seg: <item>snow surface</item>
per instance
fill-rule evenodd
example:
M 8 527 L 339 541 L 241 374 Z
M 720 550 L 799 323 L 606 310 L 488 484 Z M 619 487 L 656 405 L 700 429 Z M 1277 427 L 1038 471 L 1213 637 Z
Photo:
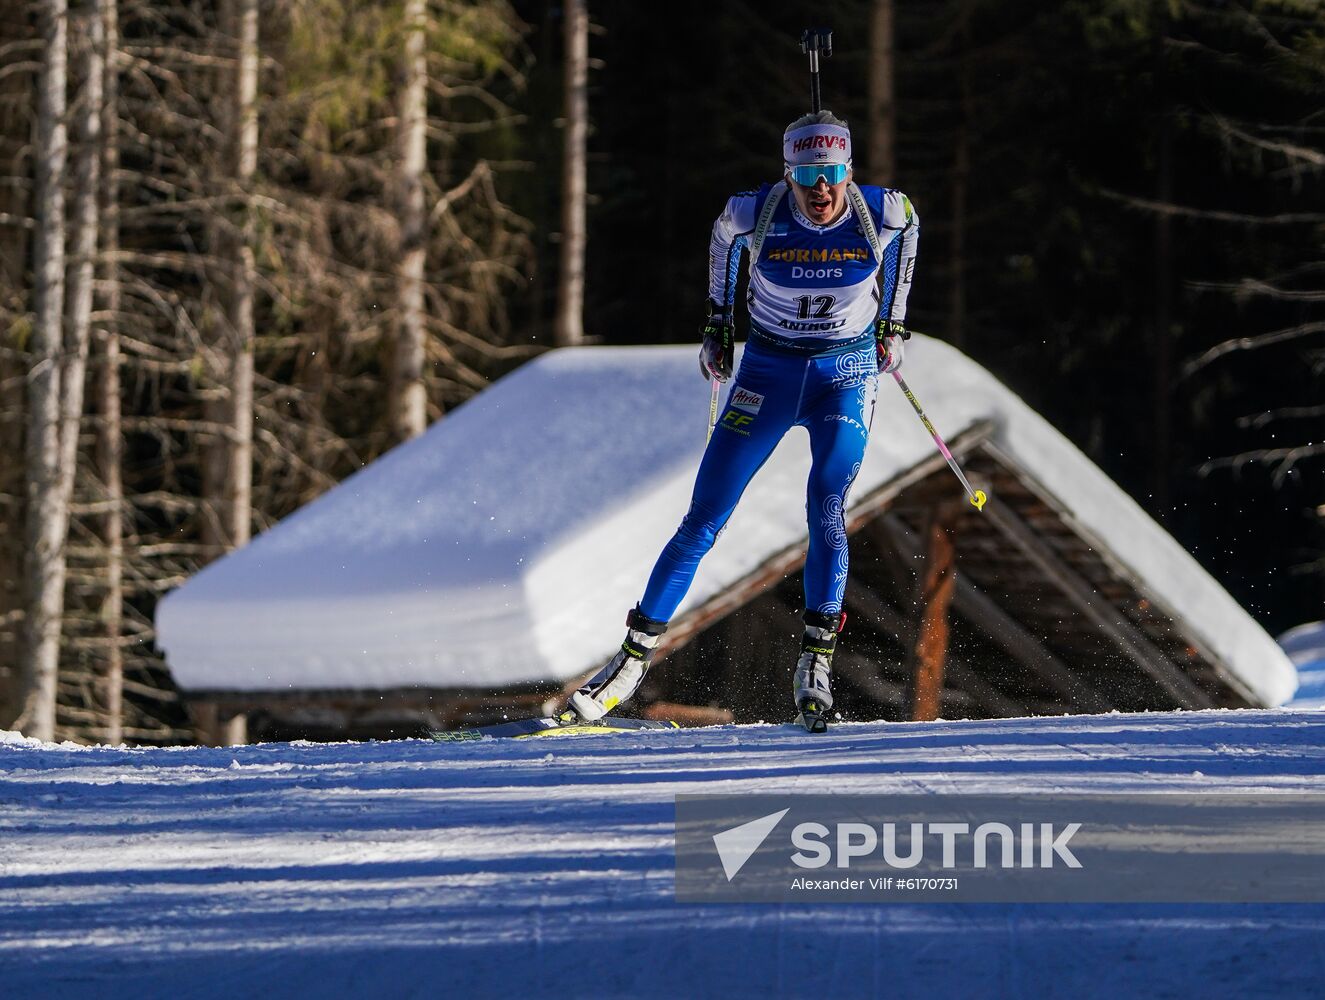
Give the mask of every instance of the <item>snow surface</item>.
M 5 730 L 0 730 L 0 744 L 6 744 L 23 745 L 37 747 L 48 746 L 41 741 L 33 738 L 23 736 L 21 733 Z
M 472 744 L 386 743 L 161 749 L 71 748 L 0 739 L 0 995 L 17 998 L 347 997 L 773 997 L 1319 997 L 1325 977 L 1325 905 L 679 905 L 673 899 L 673 799 L 678 793 L 1253 792 L 1320 790 L 1325 773 L 1325 713 L 1226 711 L 911 724 L 842 725 L 817 738 L 785 727 L 753 726 Z
M 619 641 L 625 613 L 640 597 L 655 559 L 684 514 L 705 440 L 709 394 L 691 347 L 591 347 L 550 351 L 502 379 L 415 439 L 390 452 L 232 555 L 215 562 L 164 599 L 157 612 L 157 634 L 178 685 L 193 690 L 375 689 L 400 686 L 487 687 L 572 678 L 598 665 Z M 918 335 L 908 344 L 906 375 L 934 423 L 948 439 L 984 419 L 995 422 L 994 443 L 1072 515 L 1095 548 L 1145 582 L 1152 603 L 1181 619 L 1263 705 L 1279 705 L 1293 694 L 1296 674 L 1278 646 L 1197 562 L 1073 445 L 977 364 L 945 343 Z M 679 614 L 711 598 L 805 536 L 804 495 L 809 459 L 805 434 L 794 431 L 757 475 L 721 539 L 706 559 Z M 896 387 L 884 380 L 869 448 L 852 497 L 856 501 L 934 455 L 934 444 Z

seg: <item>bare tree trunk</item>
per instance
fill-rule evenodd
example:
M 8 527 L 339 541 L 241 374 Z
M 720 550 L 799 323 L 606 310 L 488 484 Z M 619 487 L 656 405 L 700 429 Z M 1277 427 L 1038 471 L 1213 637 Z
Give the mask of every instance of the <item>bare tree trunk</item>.
M 870 62 L 868 79 L 869 139 L 867 162 L 874 184 L 890 186 L 896 183 L 896 123 L 894 25 L 894 0 L 874 0 L 870 14 Z
M 231 386 L 231 448 L 227 530 L 232 548 L 245 546 L 251 535 L 253 441 L 254 331 L 254 295 L 256 283 L 252 189 L 256 173 L 258 150 L 257 92 L 259 68 L 258 27 L 258 0 L 239 0 L 239 44 L 238 75 L 236 99 L 238 126 L 235 177 L 242 199 L 243 220 L 241 241 L 237 249 L 229 319 L 233 364 Z
M 233 96 L 227 117 L 227 175 L 222 182 L 229 185 L 238 202 L 240 218 L 236 229 L 219 240 L 218 255 L 226 262 L 222 283 L 224 322 L 213 351 L 213 372 L 221 392 L 206 408 L 209 419 L 224 428 L 224 439 L 213 445 L 204 461 L 204 495 L 210 509 L 202 530 L 205 543 L 225 551 L 245 545 L 251 534 L 253 407 L 253 301 L 256 282 L 252 193 L 257 161 L 258 135 L 256 96 L 258 77 L 258 0 L 229 0 L 225 8 L 226 33 L 235 43 L 235 71 Z
M 74 109 L 73 201 L 70 214 L 72 253 L 67 279 L 65 325 L 65 347 L 61 377 L 60 485 L 61 501 L 67 508 L 72 499 L 85 394 L 85 382 L 93 297 L 93 279 L 97 253 L 104 31 L 95 0 L 82 0 L 77 16 L 72 20 L 74 49 L 77 54 L 81 95 Z
M 0 391 L 0 530 L 0 729 L 12 728 L 15 718 L 22 713 L 26 687 L 20 657 L 25 596 L 23 590 L 26 541 L 23 520 L 25 475 L 24 448 L 26 400 L 22 391 Z M 0 223 L 0 314 L 11 320 L 15 312 L 8 307 L 23 301 L 33 261 L 30 254 L 33 231 L 22 223 L 34 215 L 32 186 L 12 177 L 0 186 L 0 214 L 14 222 Z M 8 155 L 31 144 L 34 138 L 30 113 L 35 83 L 33 75 L 12 72 L 0 77 L 0 148 Z M 0 46 L 35 40 L 37 25 L 25 17 L 0 20 Z M 23 386 L 27 361 L 15 352 L 0 355 L 0 385 Z M 5 173 L 18 173 L 11 166 Z
M 61 579 L 62 632 L 72 636 L 73 621 L 66 619 L 67 595 L 63 592 L 69 577 L 69 522 L 79 468 L 80 440 L 83 422 L 97 246 L 102 97 L 103 27 L 95 0 L 79 0 L 69 20 L 69 49 L 75 65 L 74 76 L 78 83 L 77 99 L 71 109 L 72 199 L 68 221 L 69 257 L 67 261 L 63 351 L 61 361 L 58 487 L 60 507 L 67 513 L 57 571 Z
M 564 84 L 566 105 L 563 167 L 562 226 L 555 337 L 557 346 L 569 346 L 582 343 L 584 339 L 583 316 L 586 244 L 587 188 L 586 156 L 588 125 L 587 94 L 588 55 L 588 23 L 587 0 L 567 0 L 564 6 L 565 30 Z
M 388 402 L 391 433 L 400 442 L 422 434 L 426 427 L 426 391 L 424 382 L 425 342 L 423 283 L 427 241 L 424 182 L 426 166 L 426 101 L 427 67 L 425 48 L 427 17 L 426 0 L 407 0 L 405 10 L 405 47 L 399 109 L 398 138 L 399 156 L 396 186 L 399 250 L 396 273 L 397 313 Z
M 63 551 L 68 514 L 59 489 L 60 362 L 65 262 L 63 189 L 67 156 L 66 97 L 68 12 L 66 0 L 43 0 L 39 14 L 45 56 L 39 82 L 35 160 L 34 323 L 31 340 L 32 367 L 28 379 L 28 414 L 25 462 L 27 475 L 25 628 L 20 657 L 25 679 L 24 707 L 18 726 L 29 735 L 46 741 L 54 738 L 57 679 L 64 579 Z
M 118 129 L 119 85 L 117 55 L 119 45 L 118 0 L 98 0 L 103 26 L 104 57 L 103 64 L 102 143 L 100 228 L 103 257 L 99 276 L 103 321 L 94 333 L 100 356 L 97 402 L 98 412 L 96 458 L 105 511 L 100 526 L 105 549 L 104 590 L 100 614 L 105 644 L 98 702 L 106 716 L 105 743 L 117 744 L 123 741 L 123 651 L 120 643 L 123 629 L 123 516 L 124 500 L 122 474 L 119 315 L 121 309 L 118 255 L 119 248 Z
M 207 370 L 215 384 L 204 406 L 205 419 L 220 429 L 217 438 L 205 446 L 201 465 L 203 504 L 202 541 L 214 556 L 244 546 L 251 538 L 254 416 L 254 300 L 256 283 L 254 205 L 253 195 L 258 155 L 257 89 L 259 73 L 258 0 L 224 0 L 220 20 L 223 36 L 234 58 L 234 78 L 220 74 L 218 121 L 224 136 L 223 167 L 216 182 L 238 208 L 238 222 L 213 233 L 214 255 L 221 260 L 215 283 L 222 298 L 219 311 L 223 318 L 214 324 L 204 351 Z

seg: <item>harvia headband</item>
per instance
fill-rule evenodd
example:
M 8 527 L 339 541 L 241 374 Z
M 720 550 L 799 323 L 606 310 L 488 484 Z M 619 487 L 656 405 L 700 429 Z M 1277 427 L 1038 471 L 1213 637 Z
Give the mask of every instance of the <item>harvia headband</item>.
M 784 133 L 784 162 L 792 166 L 819 163 L 852 163 L 850 130 L 840 126 L 827 124 L 811 124 Z

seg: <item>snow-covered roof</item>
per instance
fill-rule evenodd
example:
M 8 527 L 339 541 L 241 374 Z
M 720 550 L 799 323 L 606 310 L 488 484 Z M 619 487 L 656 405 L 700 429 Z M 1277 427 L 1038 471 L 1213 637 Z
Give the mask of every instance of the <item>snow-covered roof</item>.
M 1277 641 L 1294 666 L 1298 674 L 1298 687 L 1295 695 L 1285 707 L 1296 709 L 1325 709 L 1325 620 L 1299 625 L 1280 635 Z
M 569 679 L 591 668 L 618 644 L 626 612 L 640 596 L 654 561 L 684 513 L 705 441 L 709 396 L 691 347 L 584 347 L 548 352 L 504 378 L 410 442 L 401 445 L 239 550 L 210 565 L 164 599 L 157 612 L 158 637 L 177 682 L 184 690 L 233 691 L 494 687 Z M 1295 691 L 1295 670 L 1271 637 L 1153 520 L 1081 452 L 984 369 L 944 342 L 916 335 L 908 345 L 905 374 L 937 427 L 948 439 L 984 421 L 993 423 L 993 445 L 1037 483 L 1112 562 L 1130 571 L 1263 704 L 1280 705 Z M 804 490 L 810 460 L 804 432 L 792 431 L 757 475 L 722 537 L 703 563 L 679 616 L 711 599 L 805 537 Z M 852 495 L 854 503 L 932 457 L 935 445 L 889 379 L 882 384 L 869 449 Z

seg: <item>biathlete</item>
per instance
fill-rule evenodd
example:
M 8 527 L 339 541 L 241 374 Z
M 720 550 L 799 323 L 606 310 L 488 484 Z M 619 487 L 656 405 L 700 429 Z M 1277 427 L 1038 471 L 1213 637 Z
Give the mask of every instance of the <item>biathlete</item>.
M 749 251 L 749 333 L 741 364 L 699 468 L 689 511 L 655 564 L 642 599 L 627 616 L 627 637 L 610 661 L 570 698 L 569 711 L 583 721 L 597 720 L 635 694 L 673 614 L 690 587 L 699 563 L 727 522 L 748 483 L 790 427 L 803 425 L 809 433 L 812 462 L 807 491 L 808 545 L 804 574 L 805 629 L 795 673 L 793 696 L 801 723 L 820 732 L 833 702 L 830 675 L 835 646 L 846 619 L 842 606 L 849 562 L 844 510 L 867 445 L 879 373 L 890 373 L 902 363 L 906 305 L 917 251 L 919 220 L 908 198 L 899 191 L 853 183 L 850 129 L 826 110 L 792 121 L 783 134 L 783 181 L 732 196 L 712 229 L 708 311 L 700 357 L 701 375 L 725 382 L 732 376 L 734 300 L 742 250 Z

